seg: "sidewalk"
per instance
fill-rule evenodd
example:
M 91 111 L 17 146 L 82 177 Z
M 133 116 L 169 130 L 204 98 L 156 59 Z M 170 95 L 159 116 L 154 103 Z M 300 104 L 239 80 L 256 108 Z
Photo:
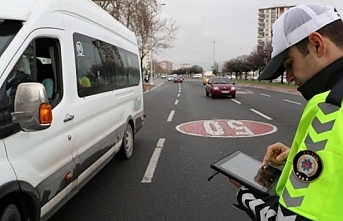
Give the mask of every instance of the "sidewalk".
M 143 92 L 147 91 L 156 86 L 155 84 L 147 83 L 143 83 Z

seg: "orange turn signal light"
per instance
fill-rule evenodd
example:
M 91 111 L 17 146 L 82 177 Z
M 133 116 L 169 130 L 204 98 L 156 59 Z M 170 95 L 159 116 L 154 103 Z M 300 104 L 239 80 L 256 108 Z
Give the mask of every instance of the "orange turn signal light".
M 40 106 L 39 115 L 41 125 L 42 124 L 51 124 L 53 119 L 52 112 L 52 108 L 50 104 L 49 103 L 45 103 Z

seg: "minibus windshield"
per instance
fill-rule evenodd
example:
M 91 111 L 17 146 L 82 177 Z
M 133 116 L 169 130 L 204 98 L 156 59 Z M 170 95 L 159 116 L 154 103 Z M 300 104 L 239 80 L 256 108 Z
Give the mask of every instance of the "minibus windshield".
M 18 32 L 22 26 L 22 21 L 12 20 L 1 20 L 0 18 L 0 57 L 6 49 L 15 36 Z

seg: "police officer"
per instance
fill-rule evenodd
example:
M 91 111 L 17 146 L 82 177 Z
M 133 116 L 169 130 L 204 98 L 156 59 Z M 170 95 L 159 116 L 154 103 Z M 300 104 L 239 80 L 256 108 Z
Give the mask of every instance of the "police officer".
M 302 4 L 290 9 L 277 19 L 273 25 L 272 48 L 273 46 L 272 58 L 264 71 L 260 74 L 259 80 L 269 80 L 277 78 L 286 70 L 286 80 L 299 86 L 298 89 L 308 102 L 301 117 L 291 148 L 279 143 L 268 146 L 262 165 L 272 164 L 285 165 L 276 188 L 276 194 L 268 197 L 259 197 L 249 189 L 236 182 L 232 181 L 236 186 L 240 188 L 237 194 L 237 199 L 241 209 L 245 210 L 249 216 L 255 220 L 312 220 L 335 221 L 343 219 L 342 189 L 343 179 L 343 111 L 341 107 L 343 96 L 343 23 L 340 16 L 333 7 L 315 4 Z

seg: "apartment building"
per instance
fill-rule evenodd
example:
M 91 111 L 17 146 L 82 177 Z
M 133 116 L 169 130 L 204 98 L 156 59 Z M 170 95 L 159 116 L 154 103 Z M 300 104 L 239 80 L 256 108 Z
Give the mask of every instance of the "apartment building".
M 262 50 L 266 47 L 271 43 L 272 33 L 272 26 L 276 19 L 281 16 L 284 12 L 293 7 L 294 7 L 294 5 L 290 6 L 282 5 L 278 6 L 276 6 L 265 8 L 263 8 L 259 9 L 258 16 L 258 50 Z
M 165 61 L 159 62 L 159 66 L 163 69 L 167 71 L 169 74 L 172 70 L 172 62 L 167 61 L 163 60 Z
M 143 69 L 150 70 L 151 68 L 151 64 L 153 57 L 152 50 L 146 50 L 145 53 L 147 53 L 144 57 L 142 61 L 142 65 Z

